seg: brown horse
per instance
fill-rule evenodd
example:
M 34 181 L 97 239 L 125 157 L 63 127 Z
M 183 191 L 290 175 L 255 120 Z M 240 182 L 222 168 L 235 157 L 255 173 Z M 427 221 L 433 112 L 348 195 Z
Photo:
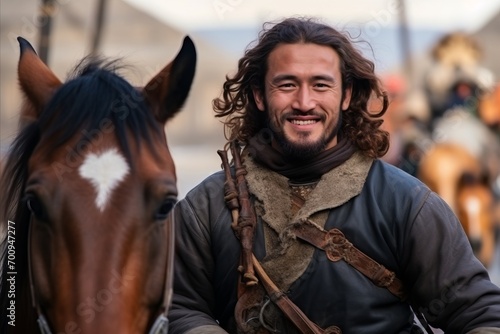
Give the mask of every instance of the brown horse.
M 451 143 L 437 143 L 425 153 L 420 162 L 417 176 L 445 200 L 459 218 L 470 241 L 474 251 L 479 260 L 486 266 L 490 266 L 494 251 L 494 242 L 493 207 L 493 198 L 491 190 L 486 181 L 483 182 L 481 163 L 466 149 L 459 145 Z
M 18 69 L 20 85 L 25 96 L 25 103 L 20 115 L 22 127 L 14 142 L 8 155 L 2 180 L 1 221 L 0 234 L 4 232 L 0 299 L 2 312 L 0 333 L 164 333 L 168 324 L 165 316 L 170 303 L 173 242 L 172 223 L 168 215 L 177 197 L 175 167 L 166 142 L 164 126 L 182 107 L 188 95 L 195 72 L 196 54 L 192 41 L 187 36 L 181 49 L 173 61 L 164 68 L 143 88 L 135 88 L 116 73 L 117 63 L 97 59 L 85 58 L 68 82 L 62 83 L 40 59 L 27 41 L 19 37 L 21 52 Z

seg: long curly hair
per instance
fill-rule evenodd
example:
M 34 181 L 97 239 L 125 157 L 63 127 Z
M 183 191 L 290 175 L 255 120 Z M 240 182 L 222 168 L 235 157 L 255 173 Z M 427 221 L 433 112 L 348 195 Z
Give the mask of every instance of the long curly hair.
M 342 111 L 342 123 L 340 131 L 352 141 L 365 155 L 375 158 L 383 156 L 389 148 L 389 133 L 379 128 L 383 121 L 381 118 L 388 108 L 388 97 L 374 71 L 374 64 L 363 56 L 354 46 L 352 42 L 347 36 L 331 27 L 311 18 L 288 18 L 276 24 L 265 23 L 255 46 L 246 50 L 244 56 L 239 60 L 237 73 L 233 77 L 227 76 L 223 88 L 222 96 L 213 100 L 213 107 L 217 118 L 225 117 L 224 124 L 226 139 L 231 140 L 237 139 L 241 143 L 245 144 L 251 138 L 268 127 L 266 115 L 258 110 L 253 94 L 253 88 L 264 92 L 265 78 L 268 56 L 278 44 L 312 43 L 331 47 L 337 52 L 340 58 L 340 68 L 344 92 L 348 87 L 352 87 L 352 92 L 350 104 L 346 111 Z M 369 98 L 375 98 L 381 101 L 381 110 L 369 110 Z

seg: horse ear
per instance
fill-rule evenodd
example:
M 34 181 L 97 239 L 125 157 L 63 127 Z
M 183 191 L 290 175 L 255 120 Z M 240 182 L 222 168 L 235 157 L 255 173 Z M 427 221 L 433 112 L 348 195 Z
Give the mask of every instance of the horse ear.
M 30 43 L 22 37 L 17 38 L 20 45 L 20 57 L 18 65 L 18 77 L 21 88 L 27 99 L 29 105 L 25 106 L 22 110 L 21 118 L 25 121 L 34 120 L 38 118 L 41 111 L 48 101 L 52 96 L 54 92 L 61 84 L 60 80 L 56 76 L 38 56 L 36 52 Z
M 196 64 L 196 52 L 194 44 L 187 35 L 184 39 L 181 49 L 173 61 L 166 66 L 154 77 L 149 82 L 142 90 L 144 96 L 151 106 L 158 121 L 164 123 L 171 118 L 182 108 L 190 90 L 194 76 Z

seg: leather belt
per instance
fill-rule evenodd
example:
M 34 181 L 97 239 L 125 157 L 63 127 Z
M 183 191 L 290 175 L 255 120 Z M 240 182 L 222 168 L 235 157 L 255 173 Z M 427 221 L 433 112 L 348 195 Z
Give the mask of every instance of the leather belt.
M 330 261 L 335 262 L 343 260 L 367 277 L 376 285 L 383 288 L 387 288 L 390 292 L 402 300 L 406 300 L 406 295 L 401 281 L 395 275 L 395 273 L 389 270 L 362 252 L 346 239 L 344 235 L 339 229 L 335 228 L 328 231 L 322 229 L 308 221 L 295 224 L 290 229 L 297 237 L 322 250 L 325 251 L 327 257 Z

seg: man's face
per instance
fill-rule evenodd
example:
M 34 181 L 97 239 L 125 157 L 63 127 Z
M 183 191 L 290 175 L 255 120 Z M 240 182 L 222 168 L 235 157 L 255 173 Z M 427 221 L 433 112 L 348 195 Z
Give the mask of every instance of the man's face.
M 268 60 L 268 70 L 265 77 L 265 92 L 253 91 L 258 109 L 268 113 L 269 125 L 274 135 L 274 145 L 288 155 L 299 157 L 318 153 L 336 145 L 339 119 L 339 112 L 348 108 L 351 94 L 350 89 L 346 89 L 343 97 L 340 67 L 340 59 L 336 51 L 329 47 L 315 44 L 279 44 L 270 54 Z

